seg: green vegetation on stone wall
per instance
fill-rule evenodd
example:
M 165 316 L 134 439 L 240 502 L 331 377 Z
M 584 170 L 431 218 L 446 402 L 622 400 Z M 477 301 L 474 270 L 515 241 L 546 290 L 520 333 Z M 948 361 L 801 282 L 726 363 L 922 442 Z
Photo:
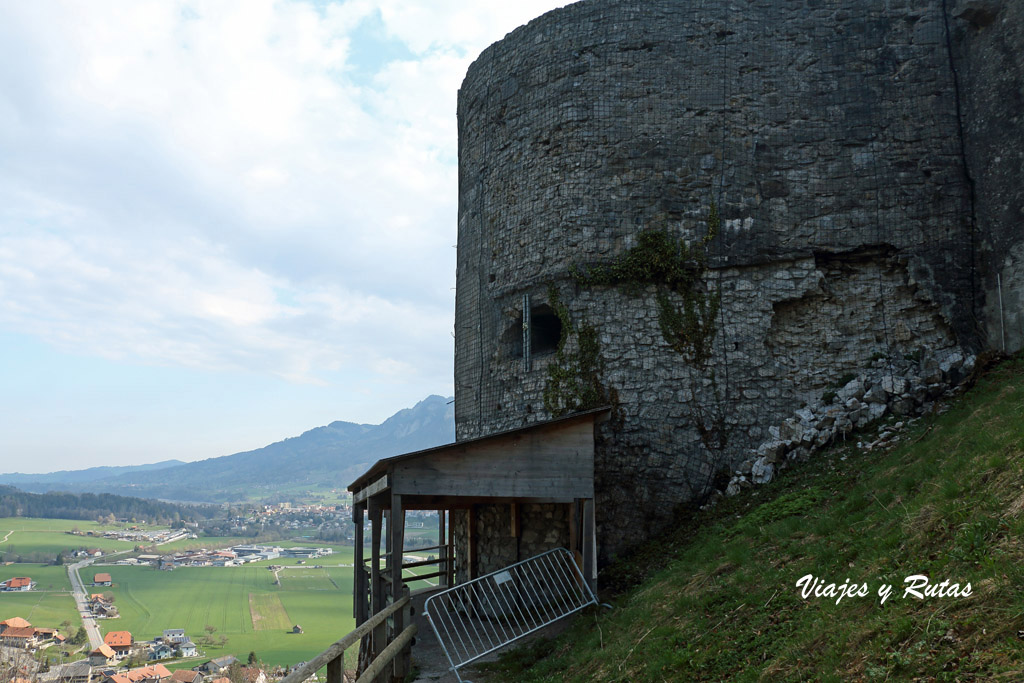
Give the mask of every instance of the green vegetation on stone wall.
M 553 416 L 595 408 L 608 403 L 608 393 L 601 381 L 603 366 L 596 328 L 584 321 L 574 326 L 566 305 L 561 300 L 557 290 L 552 284 L 548 290 L 549 304 L 558 317 L 561 325 L 561 333 L 554 360 L 546 366 L 548 376 L 543 395 L 545 409 Z
M 719 231 L 720 221 L 717 206 L 711 203 L 704 233 L 692 247 L 683 239 L 673 236 L 664 226 L 645 229 L 638 233 L 636 245 L 610 263 L 592 265 L 588 267 L 572 264 L 570 274 L 577 285 L 582 287 L 603 286 L 618 286 L 627 292 L 638 293 L 649 284 L 656 287 L 660 329 L 665 342 L 691 365 L 703 366 L 710 358 L 716 330 L 715 321 L 720 305 L 718 292 L 710 293 L 704 281 L 708 266 L 708 245 Z

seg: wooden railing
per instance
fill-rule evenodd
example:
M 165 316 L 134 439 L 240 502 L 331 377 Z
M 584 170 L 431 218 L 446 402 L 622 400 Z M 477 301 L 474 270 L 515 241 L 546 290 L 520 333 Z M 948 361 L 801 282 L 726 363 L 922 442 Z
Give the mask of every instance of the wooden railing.
M 403 581 L 410 582 L 435 578 L 439 579 L 438 586 L 448 586 L 452 584 L 454 579 L 454 563 L 450 562 L 452 558 L 451 546 L 447 545 L 440 545 L 421 548 L 407 549 L 404 553 L 421 553 L 438 550 L 436 559 L 411 562 L 402 564 L 403 574 Z M 405 573 L 405 570 L 425 566 L 437 566 L 439 570 L 433 573 L 421 574 Z M 380 578 L 386 583 L 390 583 L 390 578 L 383 571 Z M 382 553 L 381 558 L 389 562 L 391 553 Z M 372 558 L 364 558 L 364 565 L 368 565 L 372 562 Z
M 361 675 L 356 679 L 356 683 L 368 683 L 389 676 L 390 667 L 397 657 L 406 655 L 418 628 L 412 621 L 410 600 L 408 588 L 403 587 L 403 596 L 398 600 L 369 618 L 362 624 L 301 667 L 284 678 L 281 683 L 302 683 L 313 676 L 326 665 L 327 683 L 345 683 L 344 656 L 348 649 L 370 635 L 375 630 L 385 626 L 388 619 L 403 609 L 404 618 L 402 622 L 409 625 L 400 633 L 396 635 L 377 657 L 368 663 Z

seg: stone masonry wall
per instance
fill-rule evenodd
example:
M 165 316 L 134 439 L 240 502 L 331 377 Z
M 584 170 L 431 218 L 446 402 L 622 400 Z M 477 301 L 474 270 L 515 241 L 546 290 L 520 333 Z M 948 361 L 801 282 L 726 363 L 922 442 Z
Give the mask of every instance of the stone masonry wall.
M 477 526 L 475 532 L 478 538 L 476 575 L 480 576 L 557 547 L 567 547 L 569 543 L 569 506 L 565 504 L 525 504 L 519 506 L 520 535 L 518 539 L 512 535 L 512 514 L 510 505 L 480 505 L 476 506 Z M 467 534 L 469 515 L 465 510 L 452 516 L 456 540 L 456 583 L 463 582 L 469 578 Z
M 706 495 L 721 471 L 731 472 L 798 408 L 819 409 L 854 376 L 884 360 L 935 365 L 977 344 L 970 193 L 958 131 L 957 94 L 950 64 L 943 2 L 890 0 L 766 0 L 741 3 L 589 0 L 546 14 L 487 49 L 470 68 L 459 96 L 460 163 L 459 242 L 456 319 L 456 427 L 459 440 L 549 419 L 542 397 L 553 353 L 534 356 L 529 366 L 520 355 L 524 294 L 532 307 L 546 302 L 553 285 L 576 325 L 591 324 L 598 331 L 603 382 L 614 402 L 613 419 L 600 427 L 595 466 L 599 547 L 602 562 L 665 526 L 678 506 Z M 662 339 L 654 288 L 580 286 L 569 277 L 569 264 L 605 263 L 634 246 L 639 231 L 658 227 L 694 242 L 703 232 L 713 203 L 724 221 L 711 244 L 707 291 L 721 293 L 712 361 L 706 368 L 689 365 Z M 722 419 L 726 443 L 710 448 L 696 424 L 716 415 Z M 498 531 L 492 549 L 481 539 L 481 551 L 498 558 L 504 551 Z
M 979 285 L 983 298 L 983 315 L 988 346 L 1012 352 L 1024 347 L 1024 224 L 1024 100 L 1024 4 L 1013 0 L 959 0 L 953 6 L 951 28 L 956 40 L 956 56 L 963 113 L 965 152 L 975 191 L 975 211 L 978 231 Z

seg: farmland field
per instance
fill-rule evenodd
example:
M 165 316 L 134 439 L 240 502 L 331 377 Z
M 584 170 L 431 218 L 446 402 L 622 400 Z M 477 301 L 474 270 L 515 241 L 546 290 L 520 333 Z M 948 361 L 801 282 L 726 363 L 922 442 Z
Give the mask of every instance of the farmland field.
M 70 593 L 70 585 L 65 567 L 30 563 L 16 563 L 0 567 L 0 582 L 15 576 L 28 576 L 37 582 L 37 589 L 26 592 L 0 592 L 0 620 L 19 615 L 39 627 L 56 627 L 66 619 L 77 626 L 80 622 L 75 605 Z
M 17 517 L 13 518 L 0 518 L 0 552 L 25 554 L 42 553 L 55 555 L 59 552 L 73 550 L 79 548 L 97 548 L 107 552 L 132 549 L 135 545 L 130 542 L 91 536 L 72 535 L 66 532 L 76 528 L 84 532 L 90 531 L 102 533 L 103 530 L 120 529 L 124 525 L 100 525 L 95 522 L 79 520 L 41 519 Z
M 255 630 L 275 630 L 280 631 L 289 629 L 292 625 L 286 611 L 277 594 L 269 593 L 249 594 L 250 613 Z
M 311 658 L 353 628 L 351 568 L 290 568 L 280 572 L 281 584 L 275 585 L 274 574 L 265 567 L 247 565 L 240 567 L 181 567 L 169 572 L 147 567 L 110 567 L 115 585 L 107 590 L 114 594 L 122 618 L 100 621 L 101 631 L 130 630 L 137 640 L 150 639 L 168 628 L 183 628 L 194 640 L 203 636 L 206 625 L 216 626 L 214 637 L 224 636 L 229 639 L 225 647 L 201 646 L 208 658 L 230 653 L 242 657 L 252 649 L 267 664 L 291 664 Z M 352 562 L 350 548 L 347 555 L 339 553 L 317 561 Z M 287 633 L 295 623 L 305 629 L 303 634 Z M 257 626 L 253 622 L 253 614 L 258 615 Z
M 184 628 L 207 659 L 231 653 L 242 658 L 251 650 L 267 664 L 290 664 L 309 659 L 355 627 L 352 615 L 352 578 L 353 548 L 305 538 L 272 543 L 284 547 L 299 545 L 332 547 L 333 555 L 312 559 L 281 558 L 235 567 L 181 567 L 169 572 L 146 566 L 105 566 L 102 562 L 81 571 L 88 590 L 113 593 L 121 618 L 99 621 L 101 632 L 129 630 L 137 640 L 151 639 L 167 628 Z M 39 585 L 34 592 L 0 594 L 0 619 L 19 615 L 38 626 L 57 626 L 66 619 L 77 627 L 81 622 L 70 593 L 66 567 L 27 563 L 0 565 L 0 581 L 15 576 L 31 576 Z M 113 550 L 133 547 L 131 543 L 64 533 L 76 526 L 83 531 L 108 528 L 89 521 L 16 518 L 0 518 L 0 541 L 17 542 L 19 552 L 56 552 L 85 546 Z M 206 537 L 163 545 L 161 551 L 187 546 L 221 548 L 253 539 Z M 92 589 L 87 586 L 96 572 L 109 572 L 113 579 L 113 587 Z M 207 625 L 214 627 L 213 645 L 200 644 Z M 437 570 L 430 566 L 413 569 L 408 573 L 423 574 Z M 286 567 L 275 574 L 269 570 L 268 564 Z M 303 634 L 290 634 L 293 625 L 301 625 Z M 410 530 L 410 535 L 431 533 L 422 529 Z M 195 660 L 184 660 L 181 666 L 194 666 Z M 217 642 L 221 636 L 228 638 L 222 647 Z M 411 588 L 421 588 L 425 582 L 415 582 Z

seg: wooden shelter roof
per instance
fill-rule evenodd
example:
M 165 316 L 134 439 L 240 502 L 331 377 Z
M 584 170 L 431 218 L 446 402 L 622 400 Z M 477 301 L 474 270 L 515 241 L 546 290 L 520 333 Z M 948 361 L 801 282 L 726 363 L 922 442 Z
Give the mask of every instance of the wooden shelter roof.
M 356 505 L 385 490 L 408 497 L 409 504 L 419 497 L 424 505 L 436 507 L 438 503 L 458 498 L 499 500 L 506 499 L 525 499 L 559 501 L 593 497 L 594 425 L 606 418 L 610 408 L 600 408 L 493 434 L 379 460 L 348 487 Z

